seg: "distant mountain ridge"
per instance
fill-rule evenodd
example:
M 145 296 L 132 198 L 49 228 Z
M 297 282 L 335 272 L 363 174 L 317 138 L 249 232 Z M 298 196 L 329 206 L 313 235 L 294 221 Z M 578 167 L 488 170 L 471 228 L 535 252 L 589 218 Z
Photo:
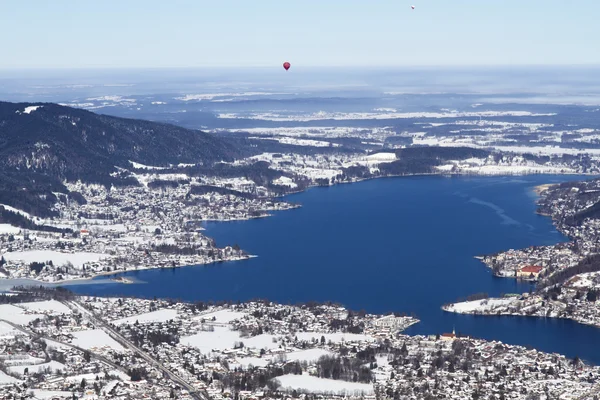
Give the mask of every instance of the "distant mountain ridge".
M 37 215 L 45 215 L 56 198 L 51 192 L 68 192 L 61 181 L 81 179 L 85 181 L 107 184 L 123 184 L 118 176 L 110 176 L 116 171 L 115 166 L 130 168 L 129 160 L 148 165 L 161 166 L 173 163 L 199 163 L 207 166 L 219 161 L 231 161 L 240 155 L 239 146 L 210 134 L 163 123 L 121 118 L 97 114 L 84 110 L 62 106 L 52 103 L 18 103 L 0 102 L 0 204 L 6 204 Z

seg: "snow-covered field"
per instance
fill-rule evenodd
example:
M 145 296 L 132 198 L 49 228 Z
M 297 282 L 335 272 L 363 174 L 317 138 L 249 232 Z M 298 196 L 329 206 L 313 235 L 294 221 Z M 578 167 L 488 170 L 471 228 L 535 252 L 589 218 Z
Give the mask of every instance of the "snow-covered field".
M 14 336 L 18 331 L 16 330 L 10 325 L 3 322 L 0 322 L 0 338 L 5 338 Z M 1 316 L 0 314 L 0 318 L 4 318 Z
M 177 310 L 167 309 L 159 310 L 124 318 L 113 321 L 114 325 L 130 324 L 134 324 L 137 320 L 139 323 L 158 322 L 165 322 L 169 320 L 177 318 Z
M 138 169 L 157 170 L 162 170 L 167 169 L 166 167 L 150 166 L 139 163 L 133 161 L 129 161 L 133 168 Z
M 320 378 L 308 375 L 284 375 L 276 378 L 281 385 L 280 389 L 289 391 L 296 390 L 301 390 L 313 393 L 322 393 L 345 394 L 351 395 L 360 393 L 369 394 L 375 393 L 372 385 L 366 384 L 327 379 Z
M 66 365 L 53 360 L 46 363 L 37 364 L 31 365 L 25 365 L 9 367 L 8 370 L 12 373 L 16 373 L 21 375 L 24 374 L 24 370 L 27 368 L 29 373 L 39 372 L 48 368 L 54 372 L 64 370 Z
M 459 313 L 472 313 L 476 311 L 491 311 L 495 308 L 501 306 L 507 306 L 516 299 L 512 298 L 504 298 L 502 299 L 487 299 L 472 301 L 451 304 L 445 308 L 448 311 Z
M 0 234 L 17 234 L 22 230 L 9 224 L 0 224 Z
M 8 304 L 2 304 L 0 307 L 0 319 L 1 319 L 20 325 L 26 325 L 37 318 L 43 318 L 43 315 L 37 314 L 25 314 L 25 310 L 16 306 Z
M 65 391 L 52 391 L 46 390 L 34 389 L 30 391 L 32 391 L 34 395 L 34 399 L 38 399 L 42 400 L 58 398 L 67 399 L 71 399 L 73 395 L 71 392 Z
M 585 289 L 600 288 L 600 272 L 591 272 L 589 273 L 585 273 L 577 275 L 569 280 L 566 285 L 574 288 Z
M 347 342 L 358 341 L 376 341 L 373 337 L 361 334 L 343 333 L 342 332 L 334 333 L 303 332 L 298 332 L 296 335 L 299 340 L 305 340 L 310 341 L 315 340 L 320 341 L 322 336 L 324 336 L 326 341 L 327 342 L 331 341 L 333 343 Z
M 8 261 L 37 262 L 44 262 L 51 261 L 54 265 L 59 266 L 71 262 L 75 268 L 82 268 L 84 263 L 95 262 L 110 256 L 106 254 L 81 252 L 77 253 L 64 253 L 56 251 L 46 250 L 31 250 L 33 251 L 15 252 L 8 252 L 4 254 L 4 258 Z
M 256 367 L 265 367 L 271 362 L 270 358 L 248 357 L 237 358 L 237 363 L 235 363 L 235 367 L 248 368 L 251 366 Z
M 214 322 L 219 323 L 225 323 L 223 324 L 229 323 L 235 320 L 243 318 L 246 314 L 242 312 L 238 312 L 230 310 L 219 310 L 219 311 L 208 313 L 194 318 L 197 319 L 203 319 L 207 321 L 211 321 L 214 317 L 215 318 Z
M 324 147 L 340 147 L 340 144 L 324 141 L 305 139 L 299 139 L 287 137 L 279 137 L 275 138 L 269 137 L 249 137 L 250 139 L 272 140 L 284 144 L 294 145 L 301 146 Z
M 320 357 L 325 356 L 332 356 L 334 353 L 324 349 L 316 348 L 314 349 L 302 350 L 289 353 L 285 354 L 286 361 L 301 361 L 299 362 L 305 361 L 310 362 L 319 360 Z
M 6 385 L 10 385 L 21 382 L 21 380 L 14 378 L 1 371 L 0 372 L 0 386 Z
M 279 354 L 260 358 L 258 357 L 242 357 L 237 359 L 236 366 L 247 368 L 251 366 L 258 367 L 264 367 L 272 363 L 299 361 L 313 362 L 318 361 L 321 356 L 332 356 L 334 353 L 324 349 L 314 348 L 316 349 L 301 350 L 283 354 Z
M 285 176 L 282 176 L 272 181 L 273 185 L 286 186 L 293 188 L 297 188 L 297 184 L 293 182 L 294 181 L 290 178 Z
M 18 304 L 19 307 L 23 307 L 29 310 L 36 312 L 44 313 L 67 314 L 71 313 L 71 310 L 65 305 L 55 300 L 49 300 L 43 301 L 21 303 Z
M 90 350 L 96 348 L 109 347 L 117 351 L 123 351 L 124 349 L 121 345 L 110 337 L 107 333 L 100 329 L 96 329 L 92 330 L 88 330 L 84 331 L 74 332 L 71 334 L 75 337 L 71 343 L 82 348 Z
M 222 350 L 234 348 L 236 342 L 243 342 L 245 348 L 266 349 L 277 349 L 280 345 L 272 340 L 277 337 L 271 335 L 265 334 L 247 338 L 241 338 L 238 331 L 233 331 L 226 327 L 216 326 L 213 332 L 207 331 L 203 331 L 191 336 L 181 338 L 180 343 L 198 348 L 203 353 L 209 353 L 215 350 Z

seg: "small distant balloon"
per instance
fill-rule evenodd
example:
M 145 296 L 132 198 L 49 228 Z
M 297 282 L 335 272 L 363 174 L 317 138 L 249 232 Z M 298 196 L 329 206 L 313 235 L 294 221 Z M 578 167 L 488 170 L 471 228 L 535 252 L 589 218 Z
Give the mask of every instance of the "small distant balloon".
M 413 4 L 411 7 L 414 11 L 415 7 Z
M 283 65 L 283 66 L 286 71 L 290 69 L 289 68 L 291 67 L 291 64 L 288 62 L 284 62 Z

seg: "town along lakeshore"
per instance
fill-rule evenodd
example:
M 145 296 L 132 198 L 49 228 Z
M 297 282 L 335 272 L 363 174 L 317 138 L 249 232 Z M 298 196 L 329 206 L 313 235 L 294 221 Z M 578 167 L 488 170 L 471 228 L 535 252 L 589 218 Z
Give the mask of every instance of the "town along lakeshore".
M 491 272 L 476 256 L 535 245 L 547 245 L 569 240 L 554 229 L 550 218 L 536 214 L 534 189 L 537 185 L 580 179 L 575 176 L 532 175 L 515 177 L 446 177 L 436 176 L 381 179 L 326 188 L 316 188 L 287 197 L 291 201 L 301 204 L 302 208 L 274 213 L 273 217 L 247 221 L 205 224 L 208 235 L 216 240 L 217 245 L 238 244 L 245 250 L 259 257 L 244 261 L 186 268 L 138 271 L 125 274 L 146 284 L 71 286 L 76 292 L 103 295 L 124 295 L 179 298 L 185 300 L 246 300 L 260 298 L 286 303 L 317 301 L 339 302 L 348 308 L 376 313 L 396 312 L 415 315 L 421 321 L 406 331 L 411 334 L 440 334 L 450 332 L 455 328 L 457 333 L 528 346 L 573 357 L 577 355 L 600 365 L 600 352 L 594 344 L 600 334 L 599 329 L 563 320 L 520 317 L 483 317 L 445 313 L 441 305 L 465 299 L 474 293 L 486 293 L 492 297 L 504 294 L 528 292 L 533 284 L 522 280 L 494 277 Z

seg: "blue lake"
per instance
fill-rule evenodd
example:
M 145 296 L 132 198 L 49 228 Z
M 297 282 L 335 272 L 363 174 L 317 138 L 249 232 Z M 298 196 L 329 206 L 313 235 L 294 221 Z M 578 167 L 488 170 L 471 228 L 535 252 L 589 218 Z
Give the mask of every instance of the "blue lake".
M 174 269 L 138 271 L 124 274 L 145 282 L 131 285 L 106 284 L 70 286 L 76 292 L 97 295 L 157 296 L 186 300 L 247 300 L 260 298 L 285 303 L 316 301 L 338 302 L 349 308 L 375 313 L 402 312 L 415 315 L 422 321 L 408 330 L 408 334 L 434 334 L 452 331 L 486 339 L 528 346 L 550 352 L 556 352 L 600 364 L 599 329 L 564 320 L 518 317 L 480 317 L 447 313 L 439 309 L 442 305 L 475 293 L 486 292 L 491 296 L 529 291 L 531 285 L 511 279 L 496 278 L 475 256 L 505 250 L 568 240 L 555 230 L 550 219 L 535 214 L 535 195 L 532 190 L 535 185 L 578 179 L 582 177 L 537 175 L 522 177 L 444 177 L 436 176 L 381 179 L 327 188 L 315 188 L 299 194 L 288 196 L 287 200 L 301 204 L 303 208 L 275 213 L 273 217 L 247 221 L 206 223 L 207 233 L 221 246 L 237 244 L 258 257 L 247 261 Z

